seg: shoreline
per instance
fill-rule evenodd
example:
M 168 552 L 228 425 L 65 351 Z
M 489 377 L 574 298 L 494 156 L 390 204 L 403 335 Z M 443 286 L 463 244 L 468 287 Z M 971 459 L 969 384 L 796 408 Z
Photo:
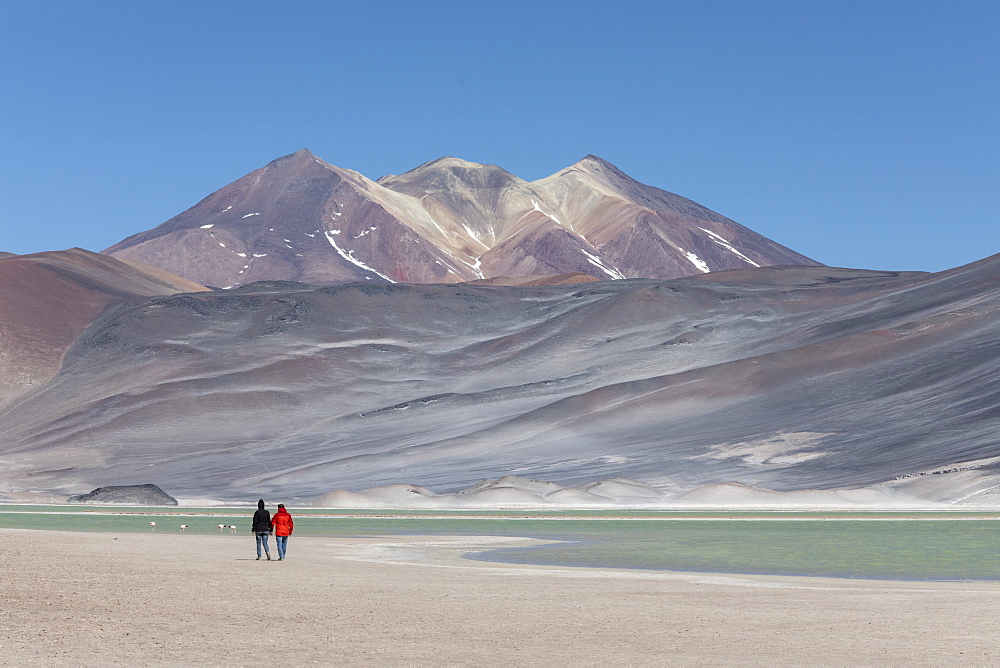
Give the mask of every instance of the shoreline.
M 938 579 L 859 577 L 687 570 L 632 566 L 600 566 L 517 562 L 469 555 L 487 554 L 498 550 L 541 547 L 572 542 L 563 539 L 520 536 L 476 535 L 404 534 L 366 535 L 296 536 L 294 541 L 336 543 L 341 550 L 330 558 L 341 560 L 415 566 L 517 570 L 582 575 L 597 573 L 621 578 L 707 580 L 732 584 L 767 583 L 772 586 L 860 586 L 941 589 L 959 588 L 971 591 L 1000 591 L 1000 579 Z M 96 531 L 61 530 L 0 527 L 0 543 L 5 532 L 82 536 L 105 535 L 117 540 L 119 536 L 177 537 L 185 541 L 195 537 L 216 540 L 219 534 L 130 532 L 104 530 Z M 245 531 L 237 534 L 223 533 L 223 541 L 242 540 L 248 535 Z
M 656 579 L 710 582 L 735 586 L 755 586 L 821 588 L 865 588 L 919 590 L 1000 591 L 1000 580 L 895 580 L 885 579 L 715 572 L 616 567 L 531 564 L 468 558 L 468 554 L 509 548 L 534 547 L 557 544 L 564 541 L 521 537 L 493 536 L 387 536 L 364 538 L 379 542 L 367 543 L 356 556 L 340 555 L 338 559 L 390 563 L 403 566 L 433 566 L 445 568 L 475 568 L 526 571 L 566 577 L 602 577 L 626 579 Z
M 600 577 L 635 579 L 706 581 L 742 586 L 780 586 L 814 588 L 853 588 L 950 590 L 971 591 L 1000 591 L 1000 580 L 905 580 L 795 575 L 714 572 L 618 567 L 532 564 L 468 558 L 469 554 L 488 552 L 499 549 L 540 547 L 566 542 L 556 539 L 504 536 L 386 535 L 382 536 L 293 537 L 294 542 L 325 546 L 328 557 L 336 560 L 418 567 L 432 567 L 503 572 L 520 571 L 574 577 Z M 100 532 L 0 528 L 0 543 L 7 533 L 18 534 L 56 535 L 79 538 L 106 535 L 117 541 L 120 536 L 136 536 L 170 540 L 208 539 L 214 541 L 214 537 L 202 534 L 173 534 Z M 234 538 L 224 537 L 225 542 L 248 542 L 254 550 L 253 537 L 243 533 Z M 275 550 L 273 536 L 270 545 Z
M 435 509 L 425 508 L 382 508 L 362 509 L 305 507 L 292 509 L 306 517 L 334 519 L 448 519 L 468 517 L 484 520 L 594 521 L 877 521 L 1000 520 L 1000 508 L 928 508 L 924 509 L 904 508 L 718 508 L 714 507 L 660 508 L 631 507 L 627 508 L 592 508 L 510 507 Z M 138 516 L 217 517 L 252 516 L 254 508 L 246 506 L 135 506 L 124 504 L 33 504 L 0 502 L 0 514 L 72 514 Z
M 592 568 L 638 572 L 740 577 L 802 578 L 813 583 L 818 577 L 838 581 L 941 583 L 985 583 L 1000 581 L 996 558 L 996 516 L 978 515 L 805 515 L 709 514 L 606 516 L 574 515 L 493 515 L 466 513 L 451 515 L 396 513 L 328 513 L 314 510 L 302 515 L 297 539 L 359 540 L 364 537 L 424 544 L 436 537 L 495 536 L 491 548 L 472 550 L 462 558 L 467 562 L 520 567 L 587 569 Z M 169 511 L 158 508 L 104 508 L 0 510 L 0 527 L 69 533 L 83 532 L 110 535 L 177 535 L 235 539 L 248 531 L 250 514 Z M 420 561 L 431 563 L 429 554 Z

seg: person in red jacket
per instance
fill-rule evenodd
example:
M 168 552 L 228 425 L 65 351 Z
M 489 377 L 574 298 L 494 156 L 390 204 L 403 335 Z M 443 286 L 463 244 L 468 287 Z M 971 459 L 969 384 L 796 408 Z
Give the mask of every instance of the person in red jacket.
M 278 504 L 278 509 L 271 519 L 271 523 L 273 527 L 276 539 L 279 561 L 284 560 L 287 547 L 287 539 L 292 534 L 294 526 L 292 516 L 288 513 L 283 504 Z

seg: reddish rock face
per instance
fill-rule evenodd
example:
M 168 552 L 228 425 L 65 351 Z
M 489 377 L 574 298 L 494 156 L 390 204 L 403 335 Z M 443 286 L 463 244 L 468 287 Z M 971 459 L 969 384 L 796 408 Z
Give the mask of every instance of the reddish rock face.
M 79 249 L 0 257 L 0 403 L 0 407 L 48 381 L 56 373 L 67 349 L 92 320 L 110 305 L 138 297 L 208 290 L 202 286 L 158 269 L 127 260 L 120 260 Z
M 819 264 L 682 197 L 637 182 L 594 155 L 545 179 L 529 183 L 496 166 L 443 157 L 401 175 L 389 175 L 374 182 L 353 171 L 335 167 L 303 150 L 279 159 L 212 194 L 188 210 L 154 229 L 130 237 L 103 252 L 117 257 L 135 259 L 207 285 L 229 288 L 262 280 L 292 280 L 318 284 L 362 282 L 450 283 L 489 278 L 584 273 L 602 280 L 620 278 L 673 278 L 705 272 L 756 266 Z

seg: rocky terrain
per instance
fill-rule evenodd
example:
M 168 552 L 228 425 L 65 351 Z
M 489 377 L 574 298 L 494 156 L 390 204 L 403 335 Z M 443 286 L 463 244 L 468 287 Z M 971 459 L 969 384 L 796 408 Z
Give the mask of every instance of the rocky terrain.
M 147 483 L 140 485 L 129 485 L 100 487 L 87 494 L 71 496 L 66 501 L 70 503 L 114 504 L 159 506 L 170 505 L 178 505 L 178 501 L 154 484 Z
M 354 171 L 333 166 L 304 149 L 274 161 L 210 195 L 186 211 L 155 228 L 129 237 L 102 252 L 116 257 L 137 260 L 206 285 L 227 289 L 263 280 L 289 280 L 324 285 L 353 282 L 452 283 L 481 279 L 581 273 L 598 279 L 647 278 L 670 279 L 703 272 L 759 266 L 819 264 L 687 199 L 634 180 L 606 161 L 592 155 L 544 179 L 528 182 L 494 165 L 484 165 L 449 157 L 432 161 L 403 174 L 371 180 Z
M 100 486 L 153 480 L 179 498 L 253 499 L 274 494 L 305 504 L 336 489 L 363 490 L 406 482 L 450 494 L 481 480 L 512 475 L 578 489 L 589 481 L 628 478 L 671 498 L 716 499 L 816 490 L 828 498 L 854 490 L 856 498 L 891 499 L 896 494 L 929 502 L 997 503 L 1000 444 L 1000 255 L 935 275 L 801 266 L 739 269 L 670 280 L 624 280 L 532 286 L 360 283 L 322 287 L 273 280 L 224 291 L 154 296 L 124 300 L 100 313 L 73 342 L 55 376 L 0 410 L 0 493 L 40 490 L 70 494 Z

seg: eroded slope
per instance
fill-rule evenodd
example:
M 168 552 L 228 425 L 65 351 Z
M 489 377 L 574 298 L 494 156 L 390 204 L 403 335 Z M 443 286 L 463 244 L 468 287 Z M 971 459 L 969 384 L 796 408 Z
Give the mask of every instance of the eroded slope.
M 958 468 L 973 472 L 962 488 L 972 496 L 996 469 L 1000 372 L 1000 255 L 941 274 L 908 274 L 810 267 L 751 269 L 672 281 L 636 280 L 536 287 L 358 284 L 321 288 L 285 283 L 258 284 L 227 292 L 155 297 L 109 309 L 77 340 L 59 374 L 27 401 L 0 415 L 7 429 L 0 439 L 6 484 L 71 491 L 151 479 L 175 495 L 241 499 L 267 492 L 308 500 L 341 486 L 352 490 L 407 481 L 448 492 L 480 479 L 512 474 L 569 484 L 622 476 L 678 493 L 705 484 L 733 481 L 781 490 L 859 486 Z

